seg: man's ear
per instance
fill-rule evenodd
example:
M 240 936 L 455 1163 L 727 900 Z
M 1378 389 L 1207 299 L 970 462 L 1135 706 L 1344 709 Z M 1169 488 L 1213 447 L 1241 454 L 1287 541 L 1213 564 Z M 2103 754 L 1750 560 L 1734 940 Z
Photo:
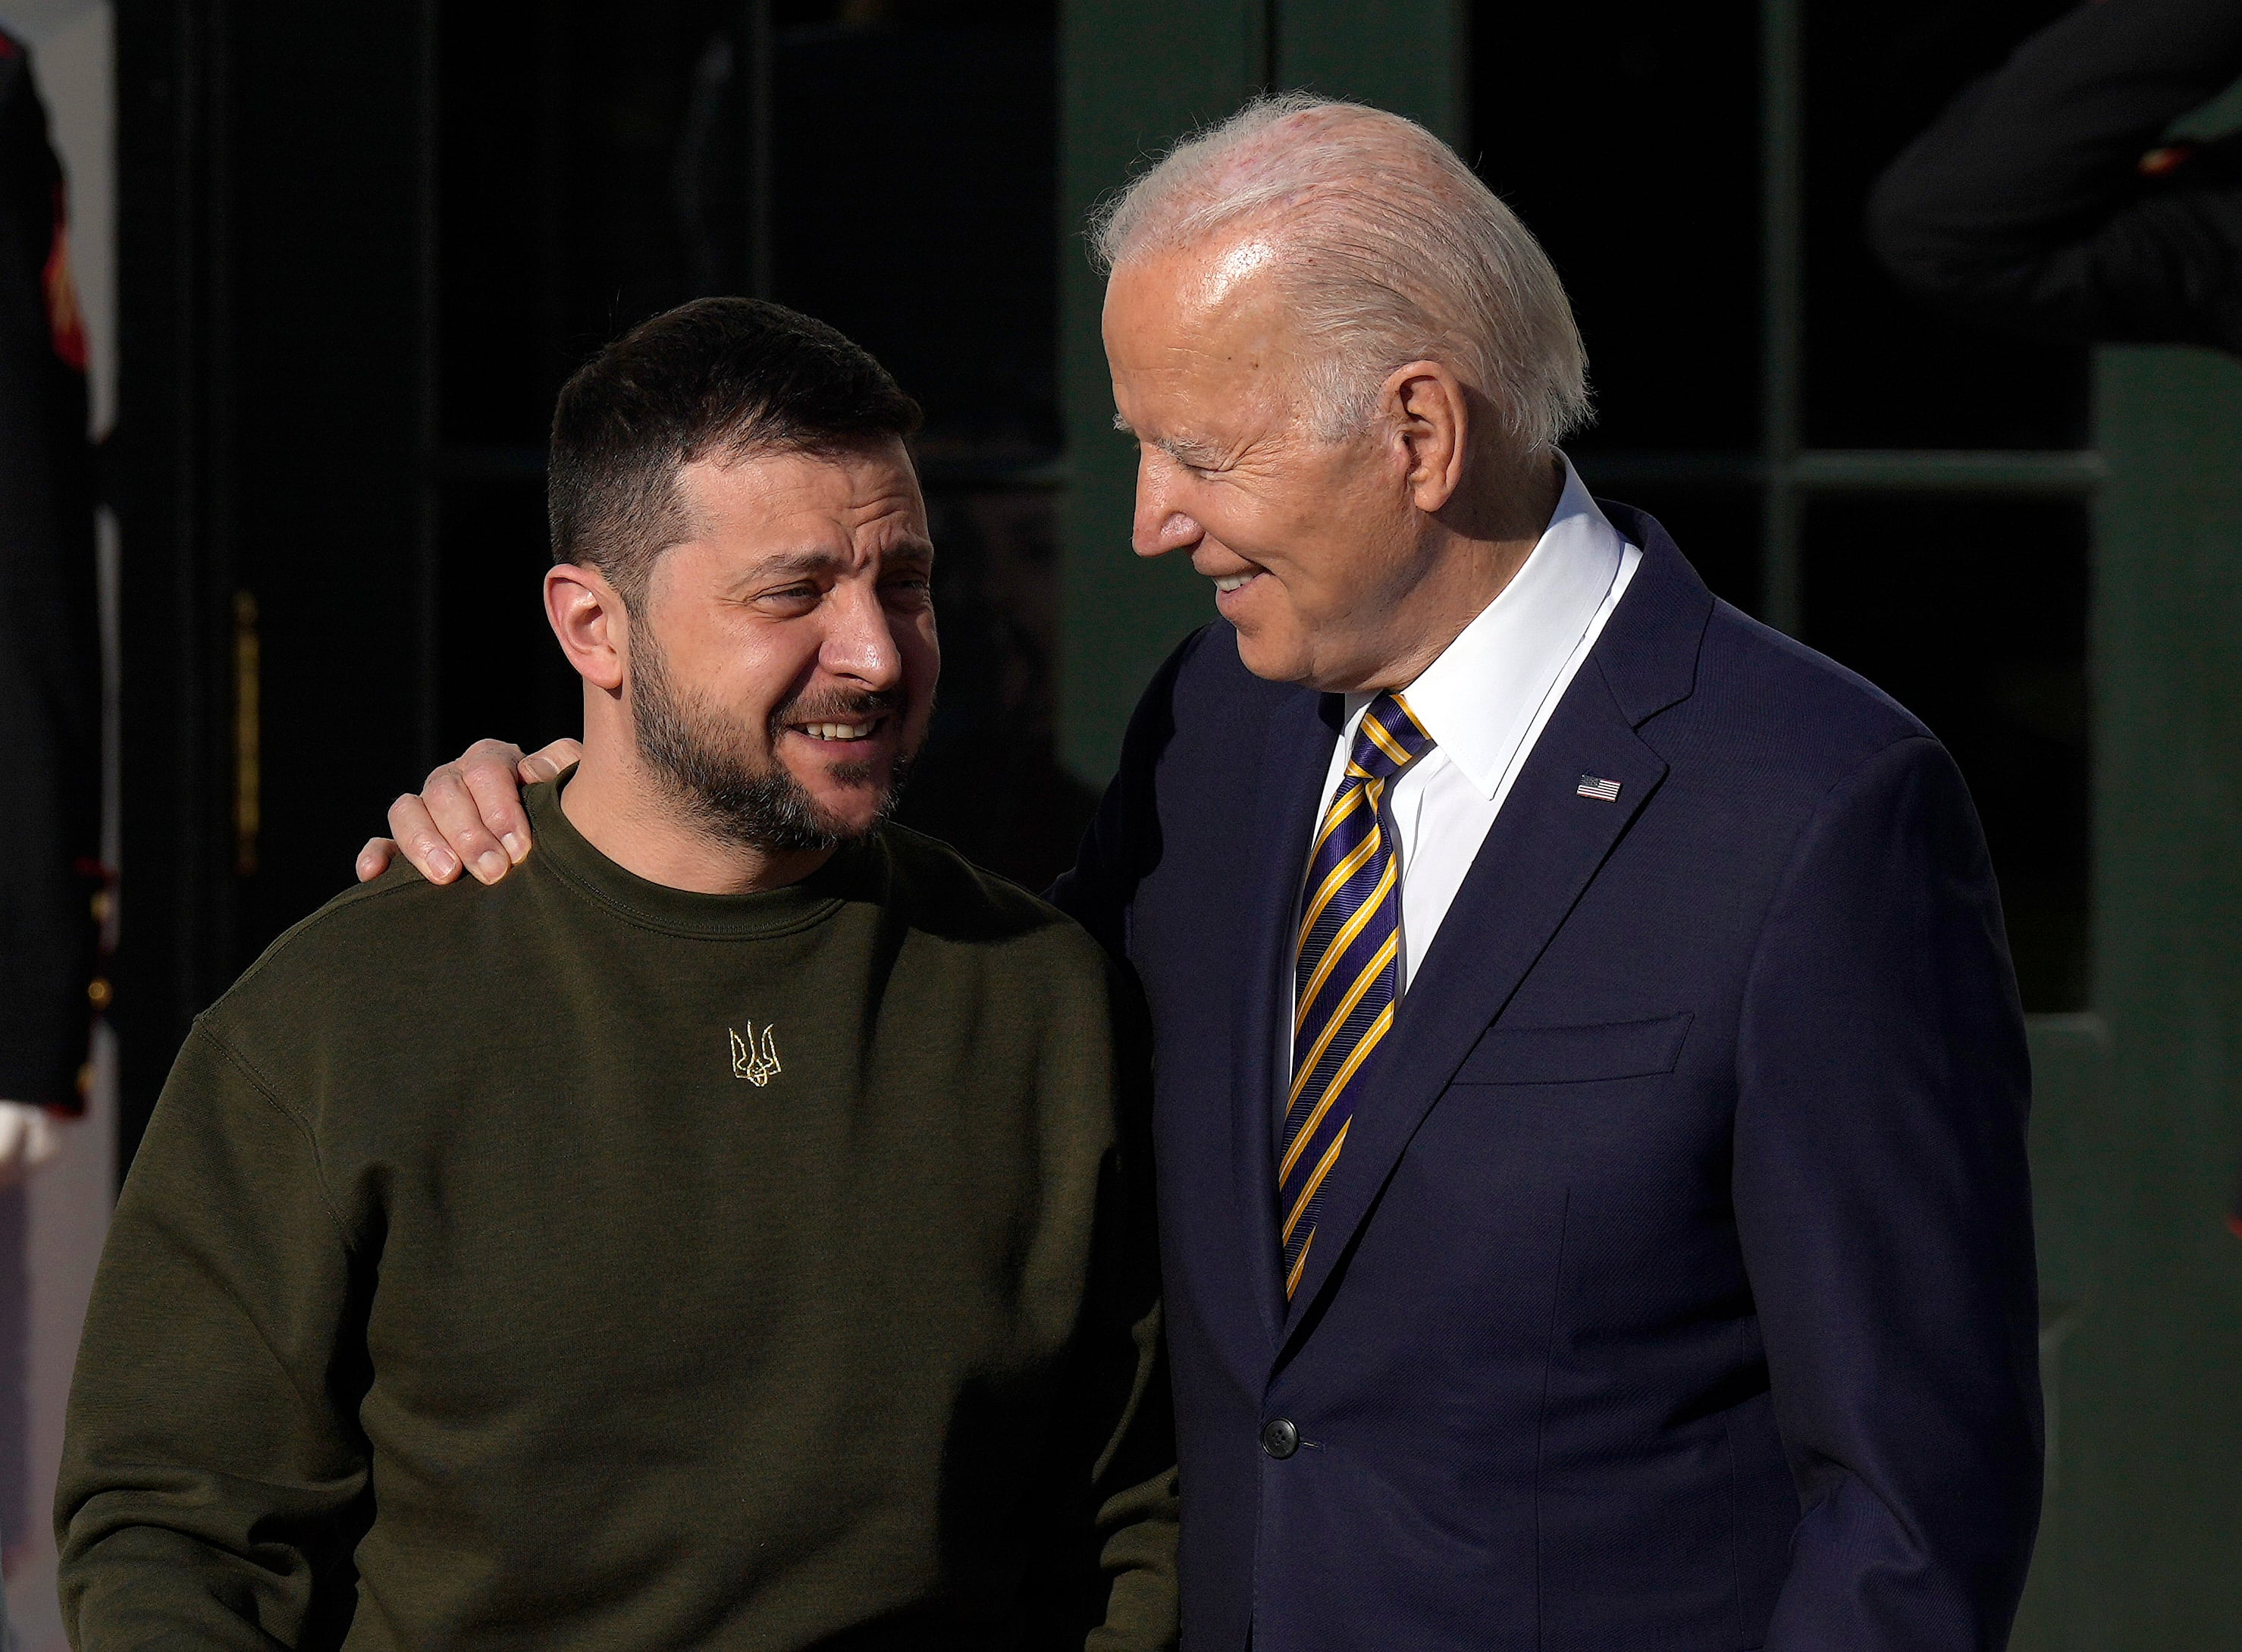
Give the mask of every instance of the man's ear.
M 543 585 L 544 603 L 549 623 L 571 665 L 590 685 L 610 694 L 619 693 L 627 676 L 628 614 L 619 595 L 596 568 L 574 564 L 558 564 L 547 570 Z
M 1407 453 L 1409 467 L 1404 479 L 1417 508 L 1429 514 L 1443 510 L 1461 487 L 1471 438 L 1469 400 L 1461 383 L 1449 368 L 1435 361 L 1420 360 L 1403 365 L 1390 374 L 1382 390 L 1381 406 Z

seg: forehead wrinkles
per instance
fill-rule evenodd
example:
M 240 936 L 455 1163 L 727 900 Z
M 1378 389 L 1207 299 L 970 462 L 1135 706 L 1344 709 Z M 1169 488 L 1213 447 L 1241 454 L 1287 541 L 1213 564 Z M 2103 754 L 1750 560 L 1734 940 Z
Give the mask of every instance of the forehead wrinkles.
M 861 517 L 848 526 L 851 565 L 876 568 L 888 558 L 919 554 L 931 557 L 933 547 L 928 528 L 911 500 L 902 495 L 866 507 Z
M 877 531 L 891 524 L 903 530 L 914 529 L 916 514 L 916 502 L 905 490 L 886 490 L 846 505 L 840 514 L 856 529 Z
M 680 494 L 705 523 L 722 520 L 750 527 L 782 520 L 836 524 L 850 534 L 891 516 L 910 523 L 917 515 L 918 500 L 909 475 L 865 473 L 865 469 L 811 455 L 788 455 L 777 463 L 760 467 L 752 460 L 711 468 L 692 466 L 680 471 Z

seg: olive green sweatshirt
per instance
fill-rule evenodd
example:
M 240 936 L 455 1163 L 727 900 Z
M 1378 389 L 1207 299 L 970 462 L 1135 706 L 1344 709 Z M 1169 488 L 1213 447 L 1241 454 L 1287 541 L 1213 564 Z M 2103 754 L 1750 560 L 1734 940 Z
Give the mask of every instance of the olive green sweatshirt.
M 432 887 L 406 868 L 341 897 L 284 937 L 194 1028 L 158 1104 L 111 1226 L 78 1360 L 57 1508 L 64 1615 L 77 1648 L 741 1649 L 1152 1648 L 1174 1640 L 1174 1499 L 1142 1138 L 1145 1047 L 1134 1003 L 1095 944 L 1064 917 L 927 838 L 885 827 L 800 885 L 748 897 L 704 897 L 646 883 L 601 856 L 566 821 L 551 783 L 528 794 L 538 850 L 499 886 Z

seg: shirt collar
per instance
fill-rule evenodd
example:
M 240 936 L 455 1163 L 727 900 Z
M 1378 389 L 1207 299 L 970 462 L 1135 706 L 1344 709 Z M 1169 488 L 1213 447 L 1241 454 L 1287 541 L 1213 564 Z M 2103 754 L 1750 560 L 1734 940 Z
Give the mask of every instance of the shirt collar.
M 1514 750 L 1608 594 L 1621 565 L 1626 541 L 1597 507 L 1568 460 L 1560 456 L 1565 467 L 1565 487 L 1552 517 L 1526 561 L 1502 591 L 1404 691 L 1409 708 L 1448 759 L 1482 795 L 1492 799 Z M 1371 696 L 1349 695 L 1346 707 L 1352 719 Z

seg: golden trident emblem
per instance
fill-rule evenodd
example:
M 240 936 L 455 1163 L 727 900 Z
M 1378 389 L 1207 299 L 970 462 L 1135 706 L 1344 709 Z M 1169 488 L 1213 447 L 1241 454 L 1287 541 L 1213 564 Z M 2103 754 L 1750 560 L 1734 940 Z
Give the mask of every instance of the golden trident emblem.
M 759 1052 L 755 1028 L 749 1021 L 745 1038 L 735 1029 L 729 1031 L 734 1077 L 762 1087 L 782 1071 L 773 1041 L 774 1026 L 767 1024 L 762 1031 Z

